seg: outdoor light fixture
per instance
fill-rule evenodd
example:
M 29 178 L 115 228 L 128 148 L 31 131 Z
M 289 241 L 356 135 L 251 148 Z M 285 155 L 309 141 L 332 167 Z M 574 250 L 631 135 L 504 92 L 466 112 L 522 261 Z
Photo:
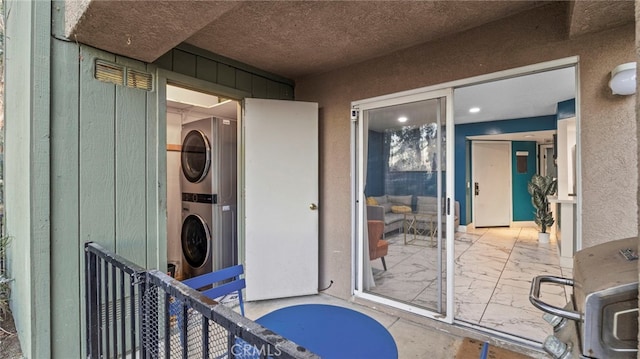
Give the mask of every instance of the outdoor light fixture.
M 472 113 L 478 113 L 480 112 L 480 108 L 478 107 L 473 107 L 469 109 L 469 112 Z
M 408 119 L 406 118 L 408 117 L 402 116 L 398 118 L 398 121 L 402 123 L 407 122 Z
M 636 91 L 636 62 L 629 62 L 617 66 L 611 73 L 611 79 L 609 83 L 609 86 L 614 94 L 621 95 L 633 95 Z

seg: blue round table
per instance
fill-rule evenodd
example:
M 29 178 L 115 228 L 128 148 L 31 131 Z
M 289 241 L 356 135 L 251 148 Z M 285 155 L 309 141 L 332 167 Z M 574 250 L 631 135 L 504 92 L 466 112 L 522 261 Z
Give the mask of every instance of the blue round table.
M 357 311 L 337 306 L 318 304 L 305 304 L 281 308 L 265 315 L 255 321 L 259 324 L 325 358 L 342 358 L 394 359 L 398 357 L 397 347 L 393 338 L 386 328 L 372 318 Z

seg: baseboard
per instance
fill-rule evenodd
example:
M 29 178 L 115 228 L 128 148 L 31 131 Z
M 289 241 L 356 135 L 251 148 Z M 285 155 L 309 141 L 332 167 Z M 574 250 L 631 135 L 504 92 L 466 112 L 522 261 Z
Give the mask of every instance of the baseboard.
M 534 221 L 513 221 L 511 222 L 510 223 L 510 227 L 516 228 L 527 227 L 532 227 L 537 228 L 537 226 Z M 475 229 L 475 227 L 473 223 L 469 223 L 466 225 L 459 225 L 457 231 L 460 232 L 467 232 L 471 231 Z

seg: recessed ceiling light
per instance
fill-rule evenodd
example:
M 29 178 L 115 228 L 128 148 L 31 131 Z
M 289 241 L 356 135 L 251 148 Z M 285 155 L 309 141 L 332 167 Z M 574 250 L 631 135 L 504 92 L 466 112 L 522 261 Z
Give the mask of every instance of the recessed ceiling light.
M 408 118 L 404 116 L 402 116 L 398 118 L 398 121 L 402 123 L 407 122 Z
M 472 113 L 476 113 L 480 112 L 480 108 L 478 107 L 473 107 L 469 109 L 469 112 Z
M 531 135 L 526 135 L 523 137 L 527 138 L 531 138 L 535 136 Z

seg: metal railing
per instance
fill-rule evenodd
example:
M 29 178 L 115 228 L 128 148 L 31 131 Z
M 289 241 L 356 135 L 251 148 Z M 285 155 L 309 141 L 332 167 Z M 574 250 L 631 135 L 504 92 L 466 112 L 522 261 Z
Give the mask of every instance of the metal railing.
M 176 280 L 157 270 L 146 270 L 108 251 L 95 243 L 85 243 L 85 261 L 87 358 L 268 358 L 281 358 L 310 359 L 319 357 L 300 346 L 278 335 Z
M 85 289 L 86 327 L 86 341 L 87 357 L 92 358 L 109 358 L 123 356 L 129 353 L 134 359 L 138 356 L 146 357 L 145 352 L 138 352 L 141 335 L 140 331 L 142 319 L 140 310 L 142 294 L 145 290 L 145 281 L 146 271 L 141 267 L 109 252 L 97 244 L 93 243 L 85 243 Z

